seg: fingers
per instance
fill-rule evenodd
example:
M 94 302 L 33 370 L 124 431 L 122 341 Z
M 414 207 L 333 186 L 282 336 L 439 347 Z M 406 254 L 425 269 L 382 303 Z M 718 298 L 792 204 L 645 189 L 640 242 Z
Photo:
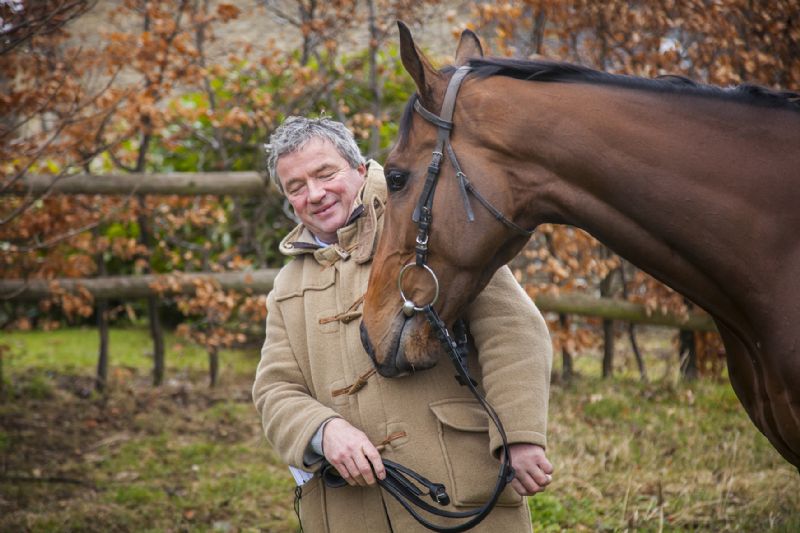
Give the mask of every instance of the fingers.
M 375 447 L 369 442 L 360 452 L 356 451 L 350 456 L 345 458 L 339 463 L 333 463 L 340 475 L 351 485 L 368 486 L 376 483 L 375 475 L 381 479 L 385 479 L 385 470 L 379 453 Z
M 554 469 L 552 465 L 546 457 L 542 457 L 538 462 L 539 466 L 545 475 L 552 477 Z
M 336 467 L 342 477 L 352 486 L 358 485 L 363 487 L 367 484 L 355 460 L 352 458 L 346 458 L 341 464 Z
M 386 476 L 385 468 L 379 452 L 376 447 L 371 444 L 373 443 L 368 443 L 368 446 L 365 446 L 363 450 L 365 455 L 371 466 L 370 473 L 374 472 L 378 479 L 384 480 Z
M 515 477 L 511 484 L 512 488 L 521 495 L 528 496 L 535 494 L 544 490 L 552 481 L 553 466 L 548 460 L 542 447 L 529 444 L 514 444 L 509 447 L 512 465 L 515 469 Z
M 362 451 L 356 453 L 353 458 L 353 463 L 355 464 L 357 471 L 354 476 L 356 483 L 361 486 L 371 485 L 375 483 L 375 481 L 370 463 L 367 459 L 362 449 Z
M 545 490 L 552 480 L 552 476 L 544 472 L 540 469 L 536 469 L 534 473 L 524 470 L 518 470 L 511 485 L 514 490 L 521 495 L 526 496 L 530 496 Z
M 335 419 L 326 425 L 323 434 L 323 450 L 327 459 L 337 470 L 343 479 L 350 485 L 366 486 L 375 484 L 376 475 L 382 480 L 385 476 L 385 470 L 379 452 L 363 432 L 357 429 L 342 419 Z

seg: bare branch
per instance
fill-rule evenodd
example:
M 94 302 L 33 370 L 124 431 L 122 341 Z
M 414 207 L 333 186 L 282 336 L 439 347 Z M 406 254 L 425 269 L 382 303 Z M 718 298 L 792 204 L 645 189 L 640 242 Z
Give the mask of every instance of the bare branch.
M 63 1 L 52 2 L 26 2 L 22 10 L 16 13 L 11 13 L 12 17 L 4 17 L 11 20 L 6 27 L 0 27 L 0 56 L 5 54 L 30 40 L 33 36 L 50 34 L 61 29 L 70 21 L 84 14 L 95 6 L 98 0 L 77 0 Z

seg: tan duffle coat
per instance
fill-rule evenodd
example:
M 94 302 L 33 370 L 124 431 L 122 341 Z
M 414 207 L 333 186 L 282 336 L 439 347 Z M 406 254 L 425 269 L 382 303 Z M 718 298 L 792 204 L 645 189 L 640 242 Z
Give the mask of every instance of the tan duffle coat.
M 431 480 L 444 483 L 452 500 L 450 511 L 482 505 L 493 491 L 498 471 L 499 435 L 466 387 L 457 384 L 450 360 L 441 360 L 434 368 L 401 378 L 388 379 L 377 375 L 360 339 L 361 298 L 366 289 L 372 256 L 381 230 L 386 191 L 382 168 L 372 161 L 360 197 L 363 214 L 338 232 L 339 243 L 321 249 L 303 224 L 296 228 L 281 242 L 280 250 L 294 259 L 281 269 L 267 300 L 268 314 L 265 340 L 252 391 L 260 415 L 267 440 L 286 463 L 313 471 L 319 466 L 303 467 L 304 452 L 321 423 L 332 417 L 342 417 L 366 433 L 386 457 L 409 467 Z M 479 355 L 470 357 L 469 367 L 504 424 L 509 443 L 545 443 L 552 347 L 543 317 L 516 282 L 508 268 L 504 266 L 470 306 L 466 317 Z M 425 532 L 397 502 L 377 486 L 327 488 L 317 475 L 303 487 L 299 511 L 305 532 Z M 507 486 L 495 510 L 474 530 L 495 532 L 531 531 L 527 501 Z M 463 522 L 431 517 L 435 523 L 445 525 Z

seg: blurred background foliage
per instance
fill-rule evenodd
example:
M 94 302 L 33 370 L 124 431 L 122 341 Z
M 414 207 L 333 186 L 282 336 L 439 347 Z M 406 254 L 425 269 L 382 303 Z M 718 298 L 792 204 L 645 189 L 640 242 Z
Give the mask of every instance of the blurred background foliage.
M 467 26 L 481 35 L 489 54 L 566 60 L 613 72 L 652 77 L 665 74 L 685 75 L 697 81 L 723 85 L 751 82 L 792 90 L 800 89 L 800 5 L 792 0 L 662 1 L 511 0 L 506 2 L 463 1 L 349 0 L 322 3 L 308 0 L 225 2 L 206 0 L 113 1 L 51 0 L 38 2 L 0 1 L 0 107 L 0 190 L 20 187 L 26 174 L 48 174 L 58 178 L 80 173 L 107 175 L 124 173 L 264 170 L 265 144 L 271 131 L 288 115 L 329 115 L 351 126 L 365 154 L 382 162 L 395 136 L 399 117 L 413 86 L 398 60 L 395 19 L 410 23 L 418 40 L 443 65 L 449 61 L 459 32 Z M 222 196 L 69 196 L 52 194 L 0 195 L 0 276 L 9 279 L 62 278 L 178 272 L 213 272 L 282 266 L 277 244 L 293 225 L 281 198 L 265 183 L 264 194 L 256 197 Z M 572 291 L 627 298 L 654 308 L 685 314 L 692 304 L 618 258 L 582 231 L 567 227 L 543 226 L 511 266 L 529 293 Z M 160 319 L 211 349 L 257 341 L 264 314 L 263 297 L 222 291 L 210 282 L 193 296 L 163 297 L 158 302 L 110 301 L 101 310 L 112 323 Z M 0 326 L 7 329 L 50 328 L 96 320 L 100 309 L 88 294 L 71 295 L 55 290 L 52 297 L 34 304 L 0 301 Z M 609 343 L 627 331 L 595 320 L 572 321 L 565 316 L 550 318 L 555 343 L 565 358 L 586 347 Z M 712 336 L 691 339 L 701 365 L 719 376 L 720 343 Z
M 285 116 L 325 114 L 345 122 L 355 133 L 365 155 L 382 162 L 395 136 L 401 112 L 414 87 L 398 61 L 395 20 L 405 20 L 429 56 L 447 65 L 463 28 L 476 30 L 489 54 L 565 60 L 613 72 L 652 77 L 671 73 L 722 86 L 747 82 L 800 91 L 800 4 L 795 0 L 511 0 L 500 2 L 464 0 L 243 0 L 235 3 L 213 0 L 0 0 L 0 280 L 74 278 L 155 273 L 220 272 L 281 267 L 277 244 L 293 225 L 281 198 L 265 183 L 263 194 L 250 196 L 61 195 L 50 193 L 5 194 L 24 187 L 25 175 L 46 174 L 58 180 L 78 173 L 113 177 L 131 173 L 202 172 L 264 171 L 264 142 Z M 192 296 L 172 296 L 166 280 L 148 300 L 94 300 L 88 292 L 69 293 L 54 283 L 50 297 L 30 304 L 0 294 L 0 530 L 137 531 L 141 530 L 296 531 L 291 480 L 282 462 L 266 444 L 250 398 L 254 357 L 263 338 L 264 296 L 226 291 L 210 280 L 197 282 Z M 561 360 L 554 382 L 573 373 L 573 354 L 604 352 L 603 373 L 610 376 L 617 339 L 617 380 L 600 380 L 594 356 L 574 359 L 575 380 L 552 388 L 549 455 L 559 470 L 551 490 L 529 501 L 536 530 L 798 531 L 798 477 L 746 417 L 724 377 L 724 356 L 716 334 L 637 329 L 648 367 L 641 363 L 632 326 L 552 315 L 549 326 Z M 565 226 L 543 226 L 511 266 L 530 294 L 573 292 L 625 299 L 685 314 L 692 304 L 611 253 L 584 232 Z M 221 367 L 216 388 L 197 385 L 199 373 Z M 697 364 L 675 372 L 679 348 L 686 362 L 694 349 Z M 714 377 L 690 384 L 680 379 L 693 374 Z M 109 372 L 109 344 L 115 364 Z

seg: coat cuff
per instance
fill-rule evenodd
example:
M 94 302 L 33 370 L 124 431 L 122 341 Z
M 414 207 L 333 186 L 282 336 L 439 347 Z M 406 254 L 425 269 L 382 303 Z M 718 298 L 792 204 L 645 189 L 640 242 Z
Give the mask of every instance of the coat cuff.
M 538 445 L 546 449 L 546 436 L 542 433 L 531 431 L 513 431 L 506 434 L 508 445 L 522 443 Z M 500 453 L 502 449 L 502 441 L 497 431 L 491 431 L 490 448 L 494 457 L 499 459 Z
M 307 463 L 307 453 L 310 449 L 311 440 L 323 424 L 332 419 L 338 417 L 338 413 L 327 408 L 326 407 L 325 411 L 313 417 L 305 427 L 296 443 L 292 448 L 290 459 L 287 463 L 312 472 L 318 469 L 320 461 Z
M 336 417 L 331 417 L 321 423 L 309 442 L 304 454 L 304 466 L 308 467 L 324 459 L 324 451 L 322 445 L 325 425 Z

